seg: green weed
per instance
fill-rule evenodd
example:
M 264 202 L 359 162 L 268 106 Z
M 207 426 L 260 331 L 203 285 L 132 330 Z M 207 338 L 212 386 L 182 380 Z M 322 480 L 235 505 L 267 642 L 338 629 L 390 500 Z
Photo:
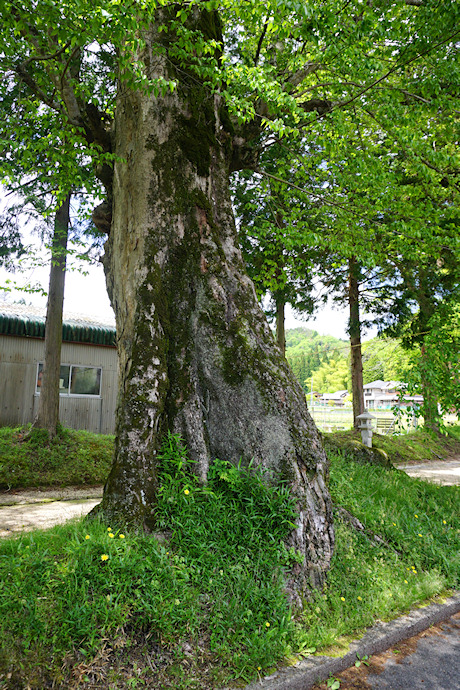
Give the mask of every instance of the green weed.
M 157 508 L 157 527 L 170 531 L 169 541 L 162 543 L 152 536 L 119 533 L 98 522 L 76 523 L 2 542 L 0 549 L 1 598 L 0 603 L 0 630 L 9 652 L 0 662 L 0 668 L 13 668 L 13 660 L 35 660 L 37 647 L 51 646 L 55 657 L 62 659 L 71 650 L 90 659 L 96 656 L 104 640 L 119 636 L 121 630 L 133 645 L 140 635 L 149 635 L 171 651 L 170 678 L 161 679 L 165 687 L 183 687 L 176 671 L 181 675 L 182 644 L 186 641 L 195 648 L 206 639 L 206 654 L 212 657 L 218 673 L 248 680 L 254 676 L 258 667 L 269 667 L 285 654 L 294 626 L 283 590 L 283 571 L 287 552 L 282 543 L 295 519 L 294 505 L 285 486 L 269 486 L 258 469 L 240 467 L 235 471 L 226 463 L 218 463 L 206 487 L 201 486 L 193 474 L 180 441 L 171 435 L 162 455 L 161 486 Z

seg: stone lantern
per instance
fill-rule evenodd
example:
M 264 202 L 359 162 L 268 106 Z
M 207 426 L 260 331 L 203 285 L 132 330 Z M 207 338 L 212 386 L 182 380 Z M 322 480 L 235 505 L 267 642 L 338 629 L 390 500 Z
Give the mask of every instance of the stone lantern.
M 372 437 L 373 431 L 372 424 L 372 420 L 377 419 L 367 411 L 357 416 L 358 423 L 358 427 L 361 432 L 362 440 L 362 444 L 370 448 L 372 447 Z

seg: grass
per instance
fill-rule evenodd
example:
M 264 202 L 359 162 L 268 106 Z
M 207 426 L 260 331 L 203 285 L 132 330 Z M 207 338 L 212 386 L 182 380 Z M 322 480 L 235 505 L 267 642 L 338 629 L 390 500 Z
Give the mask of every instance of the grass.
M 299 557 L 281 545 L 295 516 L 287 489 L 267 486 L 261 473 L 216 462 L 205 489 L 192 476 L 179 440 L 171 437 L 163 452 L 160 495 L 156 513 L 160 531 L 157 535 L 121 534 L 112 526 L 95 521 L 75 522 L 43 532 L 30 533 L 0 542 L 0 688 L 76 687 L 97 688 L 159 687 L 164 688 L 217 688 L 232 681 L 240 685 L 270 671 L 278 663 L 322 650 L 382 618 L 394 617 L 411 606 L 460 585 L 460 528 L 458 487 L 440 487 L 407 477 L 404 472 L 356 463 L 342 454 L 331 455 L 330 489 L 334 502 L 343 506 L 384 539 L 382 545 L 336 520 L 336 548 L 326 588 L 307 601 L 301 614 L 290 612 L 283 591 L 283 574 Z
M 50 441 L 46 431 L 35 430 L 27 437 L 28 427 L 11 428 L 3 426 L 0 430 L 0 488 L 23 488 L 43 486 L 63 486 L 84 484 L 88 485 L 104 483 L 106 479 L 111 465 L 114 441 L 112 436 L 97 435 L 89 432 L 60 428 L 55 438 Z
M 460 426 L 449 426 L 443 435 L 438 436 L 428 432 L 422 428 L 403 435 L 387 435 L 373 434 L 372 441 L 373 448 L 383 450 L 394 464 L 413 463 L 442 459 L 455 455 L 460 455 Z M 353 449 L 351 442 L 355 439 L 361 441 L 361 435 L 351 431 L 323 434 L 327 451 L 334 454 L 345 452 L 352 455 Z
M 50 442 L 45 431 L 34 430 L 28 438 L 29 427 L 2 427 L 0 431 L 0 488 L 8 489 L 47 486 L 89 485 L 105 483 L 109 472 L 113 453 L 114 437 L 61 428 L 57 436 Z M 460 453 L 460 427 L 448 427 L 448 433 L 441 437 L 436 437 L 420 429 L 407 435 L 395 436 L 382 436 L 374 433 L 373 440 L 374 446 L 385 451 L 394 462 L 416 462 Z M 356 437 L 352 431 L 324 434 L 327 449 L 331 452 L 352 451 L 351 440 Z

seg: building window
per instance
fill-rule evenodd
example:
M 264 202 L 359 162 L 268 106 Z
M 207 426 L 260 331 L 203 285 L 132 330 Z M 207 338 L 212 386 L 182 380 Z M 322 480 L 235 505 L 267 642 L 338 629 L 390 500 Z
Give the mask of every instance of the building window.
M 98 367 L 91 367 L 72 365 L 61 365 L 60 369 L 59 388 L 60 395 L 91 396 L 100 396 L 101 382 L 101 375 L 102 369 Z M 43 373 L 43 363 L 39 363 L 37 372 L 36 393 L 40 392 Z

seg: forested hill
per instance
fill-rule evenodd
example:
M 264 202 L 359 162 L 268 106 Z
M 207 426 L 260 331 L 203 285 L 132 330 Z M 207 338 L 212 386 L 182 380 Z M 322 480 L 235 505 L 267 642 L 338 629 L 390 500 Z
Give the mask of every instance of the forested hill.
M 313 378 L 313 389 L 321 393 L 330 393 L 340 390 L 351 390 L 349 346 L 349 342 L 327 335 L 320 335 L 314 330 L 300 327 L 286 331 L 286 358 L 303 388 L 308 394 Z M 404 380 L 409 366 L 409 357 L 397 339 L 378 337 L 363 343 L 362 348 L 364 384 L 378 379 L 387 380 Z
M 349 344 L 346 340 L 341 340 L 329 335 L 319 335 L 317 331 L 302 327 L 286 330 L 286 357 L 297 378 L 306 392 L 310 390 L 310 383 L 312 375 L 325 365 L 329 366 L 333 364 L 333 370 L 338 372 L 336 378 L 338 384 L 347 382 L 349 376 L 347 362 Z M 342 386 L 338 385 L 337 391 Z M 346 384 L 342 388 L 347 388 Z

